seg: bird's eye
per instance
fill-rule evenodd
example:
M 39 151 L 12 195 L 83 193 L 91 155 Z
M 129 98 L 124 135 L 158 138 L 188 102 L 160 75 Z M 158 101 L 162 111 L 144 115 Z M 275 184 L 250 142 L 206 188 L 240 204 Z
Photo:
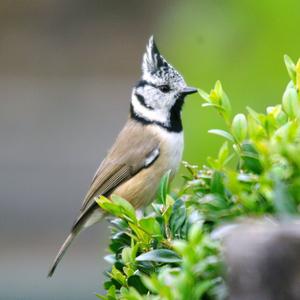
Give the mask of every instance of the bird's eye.
M 166 93 L 170 91 L 170 86 L 168 85 L 160 85 L 162 86 L 158 86 L 159 90 L 164 93 Z

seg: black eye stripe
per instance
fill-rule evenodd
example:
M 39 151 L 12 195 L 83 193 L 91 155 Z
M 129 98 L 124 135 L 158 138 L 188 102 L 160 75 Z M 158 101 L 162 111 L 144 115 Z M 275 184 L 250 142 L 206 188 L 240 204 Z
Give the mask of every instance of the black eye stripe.
M 160 90 L 163 92 L 167 92 L 171 90 L 170 86 L 168 84 L 156 85 L 148 81 L 144 80 L 140 80 L 136 85 L 135 87 L 137 88 L 146 86 L 147 85 L 151 86 Z
M 162 86 L 158 86 L 158 88 L 161 92 L 166 93 L 170 91 L 170 86 L 168 85 L 160 85 Z

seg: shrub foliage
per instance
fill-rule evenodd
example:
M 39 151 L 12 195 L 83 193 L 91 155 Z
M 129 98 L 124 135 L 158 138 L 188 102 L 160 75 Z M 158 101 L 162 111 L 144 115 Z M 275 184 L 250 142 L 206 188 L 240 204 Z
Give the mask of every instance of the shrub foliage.
M 96 295 L 101 299 L 107 300 L 120 299 L 128 300 L 159 299 L 167 300 L 184 299 L 225 299 L 227 291 L 223 278 L 224 270 L 222 260 L 220 234 L 217 228 L 240 217 L 271 215 L 278 219 L 290 217 L 300 213 L 300 105 L 300 59 L 296 66 L 289 57 L 285 55 L 285 62 L 290 79 L 282 98 L 282 103 L 267 108 L 265 113 L 259 113 L 247 106 L 247 114 L 232 115 L 230 102 L 219 80 L 209 94 L 201 90 L 199 92 L 204 101 L 203 107 L 212 107 L 224 119 L 226 130 L 214 129 L 208 131 L 225 139 L 216 158 L 208 157 L 207 164 L 200 168 L 184 162 L 188 175 L 184 176 L 185 182 L 178 192 L 169 192 L 169 174 L 165 175 L 161 182 L 157 200 L 138 217 L 133 207 L 125 200 L 113 195 L 112 201 L 102 197 L 97 200 L 101 208 L 116 218 L 111 221 L 110 253 L 106 258 L 112 265 L 104 285 L 106 291 L 105 295 Z

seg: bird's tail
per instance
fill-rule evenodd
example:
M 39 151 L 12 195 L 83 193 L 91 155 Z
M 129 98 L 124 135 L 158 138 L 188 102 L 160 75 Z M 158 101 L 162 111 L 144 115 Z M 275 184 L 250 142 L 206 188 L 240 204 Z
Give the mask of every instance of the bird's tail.
M 79 232 L 77 231 L 72 231 L 68 236 L 62 245 L 57 254 L 50 268 L 48 273 L 48 277 L 52 277 L 53 274 L 58 264 L 61 260 L 67 250 Z
M 88 209 L 80 214 L 73 226 L 71 232 L 68 236 L 59 250 L 50 268 L 48 273 L 48 277 L 52 276 L 58 264 L 61 260 L 67 250 L 77 235 L 82 231 L 100 221 L 104 216 L 103 212 L 98 208 L 98 205 L 95 201 Z

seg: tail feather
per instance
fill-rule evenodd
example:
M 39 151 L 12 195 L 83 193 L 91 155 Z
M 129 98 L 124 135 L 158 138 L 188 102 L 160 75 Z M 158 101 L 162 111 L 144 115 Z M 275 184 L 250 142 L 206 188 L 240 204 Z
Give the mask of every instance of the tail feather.
M 102 219 L 104 215 L 102 211 L 98 208 L 96 201 L 91 207 L 82 213 L 78 218 L 72 228 L 71 232 L 68 236 L 59 250 L 50 268 L 48 273 L 48 277 L 52 277 L 53 273 L 54 273 L 57 266 L 73 241 L 76 236 L 82 231 L 98 222 Z
M 54 260 L 50 268 L 48 273 L 48 277 L 52 277 L 53 274 L 58 264 L 61 260 L 67 250 L 76 236 L 77 236 L 78 232 L 72 231 L 68 236 L 59 250 L 57 255 Z

